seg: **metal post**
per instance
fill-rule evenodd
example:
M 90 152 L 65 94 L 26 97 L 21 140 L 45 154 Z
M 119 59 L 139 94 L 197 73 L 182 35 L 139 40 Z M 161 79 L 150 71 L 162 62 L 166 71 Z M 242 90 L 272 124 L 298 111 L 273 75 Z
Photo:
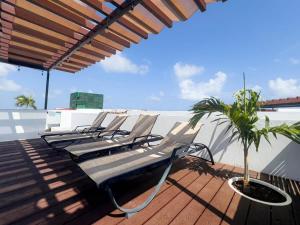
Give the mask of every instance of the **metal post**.
M 47 70 L 46 86 L 45 95 L 44 109 L 46 110 L 48 106 L 48 94 L 49 84 L 50 70 Z

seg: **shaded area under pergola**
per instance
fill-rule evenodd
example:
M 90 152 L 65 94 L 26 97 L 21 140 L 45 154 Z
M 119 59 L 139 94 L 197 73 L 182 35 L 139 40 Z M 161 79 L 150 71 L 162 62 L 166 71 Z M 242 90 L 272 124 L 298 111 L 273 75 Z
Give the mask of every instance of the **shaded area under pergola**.
M 159 34 L 164 27 L 172 27 L 174 22 L 187 20 L 197 11 L 206 11 L 207 4 L 219 1 L 220 0 L 67 0 L 1 0 L 0 62 L 8 63 L 47 71 L 45 102 L 45 109 L 47 109 L 47 104 L 50 70 L 54 69 L 72 73 L 77 72 L 116 53 L 130 47 L 132 43 L 137 44 L 143 39 L 147 39 L 150 34 Z

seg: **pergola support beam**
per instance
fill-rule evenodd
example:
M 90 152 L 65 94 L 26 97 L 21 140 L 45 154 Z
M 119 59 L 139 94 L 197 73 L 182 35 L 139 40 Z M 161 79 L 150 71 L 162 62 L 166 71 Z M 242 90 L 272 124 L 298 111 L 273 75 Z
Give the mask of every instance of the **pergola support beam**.
M 44 109 L 47 110 L 48 106 L 48 97 L 49 83 L 50 74 L 50 70 L 47 70 L 46 85 L 45 96 Z

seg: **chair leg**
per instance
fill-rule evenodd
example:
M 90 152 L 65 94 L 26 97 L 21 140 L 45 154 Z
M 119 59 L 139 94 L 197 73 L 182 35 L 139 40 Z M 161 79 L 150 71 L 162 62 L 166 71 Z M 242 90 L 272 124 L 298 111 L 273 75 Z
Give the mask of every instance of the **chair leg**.
M 211 152 L 208 146 L 207 146 L 203 144 L 203 146 L 207 151 L 210 157 L 210 160 L 213 166 L 215 164 L 212 153 Z
M 105 184 L 105 190 L 107 191 L 111 201 L 116 208 L 125 213 L 125 216 L 128 218 L 132 216 L 148 206 L 154 198 L 158 193 L 161 187 L 165 181 L 171 169 L 173 163 L 172 160 L 171 160 L 165 170 L 157 185 L 156 185 L 154 190 L 146 200 L 142 203 L 134 208 L 124 208 L 119 205 L 116 200 L 109 185 L 110 184 Z
M 200 151 L 204 149 L 206 149 L 209 155 L 210 159 L 210 160 L 205 159 L 203 160 L 210 161 L 212 164 L 213 165 L 215 164 L 212 153 L 211 152 L 209 148 L 209 147 L 202 143 L 196 143 L 195 145 L 196 147 L 195 152 Z

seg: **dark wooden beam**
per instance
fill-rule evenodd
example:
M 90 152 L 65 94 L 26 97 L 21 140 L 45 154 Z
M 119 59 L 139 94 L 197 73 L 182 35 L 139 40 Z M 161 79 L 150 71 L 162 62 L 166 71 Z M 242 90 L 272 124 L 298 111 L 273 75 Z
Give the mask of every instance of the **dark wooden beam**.
M 172 20 L 168 18 L 162 10 L 150 1 L 143 1 L 141 4 L 151 13 L 161 21 L 165 25 L 170 28 L 172 27 Z
M 194 0 L 194 1 L 197 5 L 201 11 L 202 12 L 206 11 L 206 4 L 205 0 Z
M 34 64 L 29 63 L 27 62 L 16 60 L 10 58 L 6 60 L 5 60 L 1 58 L 0 57 L 0 62 L 6 63 L 18 66 L 28 67 L 34 69 L 43 70 L 47 70 L 47 69 L 40 65 Z
M 128 0 L 125 2 L 119 7 L 114 10 L 111 15 L 107 17 L 91 31 L 85 36 L 83 37 L 81 41 L 80 41 L 66 52 L 62 57 L 53 64 L 50 68 L 51 69 L 56 68 L 54 67 L 58 65 L 62 62 L 70 57 L 74 52 L 78 50 L 86 44 L 91 43 L 94 38 L 98 35 L 104 32 L 105 32 L 105 30 L 109 28 L 109 26 L 115 22 L 120 18 L 131 10 L 138 4 L 142 2 L 144 0 Z

